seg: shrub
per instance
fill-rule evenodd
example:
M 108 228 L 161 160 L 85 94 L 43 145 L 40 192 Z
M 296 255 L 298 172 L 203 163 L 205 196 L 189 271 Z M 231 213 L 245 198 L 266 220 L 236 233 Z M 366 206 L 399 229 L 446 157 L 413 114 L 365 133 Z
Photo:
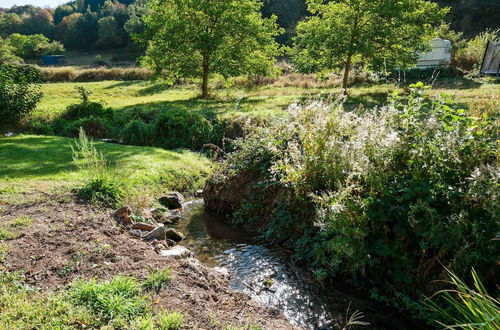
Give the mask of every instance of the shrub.
M 101 103 L 95 102 L 90 101 L 91 92 L 81 86 L 76 86 L 75 89 L 80 95 L 81 101 L 80 103 L 68 106 L 67 110 L 60 117 L 67 120 L 72 120 L 86 118 L 90 116 L 107 118 L 111 118 L 113 115 L 113 111 L 110 109 L 106 109 Z
M 90 92 L 82 86 L 76 86 L 75 89 L 80 93 L 81 103 L 70 105 L 61 116 L 54 124 L 55 132 L 62 135 L 72 137 L 78 137 L 80 128 L 83 128 L 87 136 L 95 138 L 102 138 L 109 137 L 116 133 L 112 124 L 114 115 L 113 110 L 109 108 L 105 108 L 101 103 L 90 101 Z
M 161 113 L 156 119 L 153 125 L 153 133 L 155 140 L 154 145 L 168 149 L 182 148 L 195 149 L 201 149 L 204 144 L 212 142 L 216 139 L 216 133 L 213 124 L 207 118 L 202 115 L 188 111 L 182 110 L 172 110 Z
M 82 118 L 72 121 L 63 121 L 62 135 L 69 137 L 78 137 L 80 128 L 84 130 L 87 136 L 94 138 L 104 138 L 108 137 L 112 135 L 113 129 L 110 123 L 107 119 L 103 118 L 95 117 L 91 115 L 86 118 Z
M 125 144 L 141 146 L 148 146 L 152 144 L 152 130 L 150 126 L 141 120 L 133 120 L 126 125 L 123 130 L 122 135 L 122 139 Z
M 468 70 L 479 70 L 479 66 L 481 65 L 488 41 L 494 41 L 500 39 L 500 29 L 493 30 L 487 29 L 487 30 L 479 34 L 473 38 L 466 41 L 465 46 L 461 48 L 456 52 L 454 61 L 455 61 L 457 66 L 463 69 Z
M 216 195 L 207 204 L 208 208 L 231 212 L 239 217 L 240 222 L 258 218 L 257 227 L 268 240 L 283 242 L 295 251 L 295 258 L 313 267 L 320 280 L 344 275 L 354 284 L 367 287 L 377 286 L 372 295 L 404 309 L 414 309 L 419 292 L 430 292 L 434 287 L 431 281 L 442 277 L 442 263 L 458 271 L 475 267 L 491 282 L 495 278 L 497 254 L 494 239 L 499 230 L 498 217 L 500 213 L 498 185 L 500 174 L 496 149 L 496 129 L 492 120 L 472 118 L 446 98 L 430 98 L 425 95 L 423 84 L 412 85 L 408 96 L 393 95 L 388 106 L 372 111 L 346 111 L 340 101 L 329 104 L 318 100 L 304 106 L 293 105 L 290 109 L 290 117 L 265 128 L 260 128 L 236 143 L 238 150 L 230 155 L 210 181 L 207 189 Z
M 18 123 L 19 120 L 24 118 L 30 114 L 36 107 L 43 95 L 37 82 L 39 79 L 39 74 L 37 70 L 30 66 L 19 66 L 8 64 L 2 64 L 0 67 L 0 115 L 3 124 L 9 125 Z

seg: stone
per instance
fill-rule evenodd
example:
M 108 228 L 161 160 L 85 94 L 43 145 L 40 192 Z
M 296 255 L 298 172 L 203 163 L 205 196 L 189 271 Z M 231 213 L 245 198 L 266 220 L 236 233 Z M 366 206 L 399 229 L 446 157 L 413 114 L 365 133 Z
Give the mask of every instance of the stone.
M 176 242 L 178 242 L 184 239 L 185 239 L 185 235 L 179 231 L 173 228 L 168 228 L 165 232 L 165 237 L 168 239 L 170 239 Z
M 145 231 L 149 232 L 154 230 L 156 227 L 156 225 L 149 223 L 141 222 L 137 222 L 139 223 L 135 223 L 132 225 L 132 229 L 136 229 L 138 230 Z
M 163 225 L 161 225 L 157 227 L 143 236 L 143 240 L 149 240 L 147 241 L 155 239 L 164 240 L 165 238 L 165 229 Z
M 166 248 L 163 244 L 156 244 L 158 245 L 154 245 L 154 250 L 157 252 L 167 249 Z
M 184 199 L 184 198 L 181 193 L 176 192 L 172 192 L 164 196 L 159 199 L 160 204 L 161 204 L 171 210 L 178 209 L 183 207 Z
M 136 237 L 140 237 L 142 236 L 142 232 L 139 230 L 133 229 L 129 231 L 130 235 Z
M 129 206 L 125 206 L 115 211 L 115 217 L 122 223 L 126 225 L 128 225 L 132 224 L 132 220 L 130 218 L 131 213 L 132 215 L 132 210 Z
M 227 268 L 223 267 L 213 267 L 215 268 L 211 268 L 215 271 L 225 276 L 229 276 L 229 272 Z
M 167 246 L 172 247 L 176 245 L 177 244 L 174 240 L 168 239 L 166 239 L 166 242 Z
M 193 256 L 193 253 L 188 249 L 182 246 L 178 245 L 168 250 L 163 250 L 159 252 L 160 255 L 166 257 L 171 257 L 175 259 L 183 259 L 188 258 Z
M 168 220 L 172 223 L 178 223 L 182 217 L 181 213 L 180 211 L 176 209 L 177 210 L 171 210 L 168 215 Z

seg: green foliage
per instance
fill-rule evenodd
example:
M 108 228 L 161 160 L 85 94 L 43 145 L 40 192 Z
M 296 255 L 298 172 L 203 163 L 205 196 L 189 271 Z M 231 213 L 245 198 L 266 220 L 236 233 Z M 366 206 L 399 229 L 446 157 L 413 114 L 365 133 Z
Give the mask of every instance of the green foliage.
M 64 48 L 60 42 L 54 41 L 51 42 L 48 38 L 41 34 L 28 35 L 24 35 L 16 33 L 11 35 L 6 39 L 8 43 L 12 46 L 14 50 L 14 54 L 25 60 L 38 60 L 41 56 L 51 54 L 60 54 L 64 52 Z
M 125 144 L 141 146 L 147 146 L 152 144 L 153 136 L 152 131 L 152 127 L 141 120 L 133 120 L 126 125 L 123 130 L 122 135 L 123 141 Z
M 121 203 L 126 191 L 126 182 L 117 175 L 109 166 L 103 154 L 98 152 L 92 142 L 88 140 L 84 130 L 80 127 L 79 139 L 75 141 L 75 147 L 71 146 L 73 151 L 73 160 L 79 169 L 86 172 L 88 177 L 87 182 L 77 190 L 77 196 L 81 199 L 101 204 L 112 207 L 118 207 Z
M 156 118 L 153 124 L 154 145 L 168 149 L 185 148 L 196 150 L 200 150 L 204 144 L 214 141 L 217 136 L 216 129 L 210 120 L 200 114 L 190 111 L 173 109 L 162 113 Z
M 165 287 L 171 280 L 171 272 L 169 268 L 159 269 L 155 270 L 150 268 L 150 273 L 147 277 L 143 284 L 146 289 L 154 291 L 158 293 L 161 289 Z
M 500 39 L 500 29 L 493 30 L 487 29 L 471 39 L 466 41 L 465 46 L 458 49 L 456 53 L 456 61 L 459 67 L 469 70 L 473 70 L 478 71 L 482 62 L 488 41 L 494 41 Z
M 96 43 L 96 46 L 103 49 L 122 47 L 126 44 L 127 36 L 123 28 L 120 27 L 115 17 L 111 16 L 107 16 L 99 19 L 98 24 L 98 39 Z
M 183 324 L 184 316 L 182 313 L 176 311 L 169 313 L 170 312 L 165 312 L 160 315 L 158 319 L 158 328 L 161 330 L 174 330 L 181 329 Z
M 312 15 L 297 25 L 297 35 L 294 41 L 295 47 L 292 53 L 294 62 L 298 69 L 304 72 L 317 72 L 325 70 L 345 69 L 343 88 L 347 88 L 348 74 L 353 64 L 362 63 L 372 69 L 386 72 L 397 66 L 407 68 L 415 64 L 419 58 L 417 52 L 426 50 L 433 33 L 433 25 L 440 23 L 447 11 L 440 8 L 435 4 L 424 0 L 384 1 L 360 0 L 337 1 L 307 0 L 308 8 Z
M 379 296 L 388 296 L 391 303 L 402 309 L 415 308 L 418 294 L 432 289 L 431 281 L 441 277 L 441 263 L 462 271 L 474 267 L 488 276 L 487 281 L 494 278 L 497 253 L 495 237 L 499 230 L 498 155 L 496 151 L 496 126 L 493 120 L 472 118 L 444 96 L 432 98 L 426 95 L 424 84 L 412 85 L 408 95 L 394 94 L 386 107 L 369 111 L 346 111 L 341 100 L 336 102 L 315 101 L 304 105 L 291 105 L 289 118 L 256 131 L 236 143 L 238 150 L 230 155 L 210 182 L 220 188 L 222 197 L 230 194 L 229 189 L 242 190 L 242 182 L 251 185 L 252 194 L 236 195 L 233 207 L 242 219 L 267 219 L 260 230 L 268 241 L 277 240 L 294 249 L 296 258 L 312 266 L 321 280 L 344 274 L 355 285 L 379 288 Z
M 39 79 L 39 72 L 34 68 L 30 66 L 19 66 L 8 64 L 0 64 L 0 116 L 4 125 L 15 124 L 20 120 L 28 116 L 36 107 L 43 95 L 40 90 L 40 86 L 36 83 Z
M 2 65 L 5 63 L 16 63 L 23 62 L 21 58 L 15 55 L 15 49 L 8 41 L 3 39 L 0 36 L 0 65 Z
M 77 306 L 85 307 L 100 318 L 104 324 L 111 323 L 119 328 L 127 325 L 134 319 L 149 312 L 150 307 L 146 298 L 142 294 L 140 283 L 135 278 L 122 276 L 116 276 L 112 280 L 99 283 L 95 280 L 85 281 L 78 281 L 72 284 L 68 291 L 68 295 L 71 302 Z
M 430 300 L 424 302 L 432 312 L 436 313 L 441 321 L 436 321 L 439 325 L 447 329 L 500 329 L 500 302 L 495 298 L 489 295 L 476 271 L 473 268 L 472 275 L 474 287 L 470 287 L 453 272 L 447 270 L 450 280 L 449 284 L 454 288 L 440 291 L 436 294 L 444 300 L 443 308 L 434 301 Z
M 79 103 L 68 106 L 65 112 L 61 114 L 60 119 L 55 122 L 55 132 L 70 137 L 78 137 L 80 128 L 82 128 L 87 136 L 98 138 L 103 138 L 111 136 L 114 130 L 112 124 L 113 112 L 110 108 L 105 108 L 100 102 L 92 102 L 89 98 L 91 94 L 88 90 L 81 86 L 76 86 L 75 89 L 80 93 L 81 102 Z
M 279 46 L 273 38 L 283 31 L 277 26 L 275 17 L 263 19 L 259 11 L 262 5 L 258 0 L 243 0 L 239 1 L 223 0 L 208 1 L 200 0 L 171 0 L 163 1 L 153 0 L 149 6 L 151 12 L 144 18 L 146 31 L 135 39 L 148 46 L 146 55 L 143 59 L 143 63 L 171 81 L 177 78 L 184 78 L 193 77 L 202 79 L 202 97 L 208 97 L 208 80 L 210 75 L 219 74 L 225 77 L 229 77 L 252 73 L 263 74 L 268 74 L 274 70 L 275 58 L 282 53 Z

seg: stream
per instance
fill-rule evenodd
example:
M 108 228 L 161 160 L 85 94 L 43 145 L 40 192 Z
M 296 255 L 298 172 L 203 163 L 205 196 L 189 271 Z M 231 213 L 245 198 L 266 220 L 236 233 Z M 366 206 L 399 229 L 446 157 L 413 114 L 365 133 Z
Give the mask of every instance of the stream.
M 209 267 L 225 267 L 230 275 L 230 288 L 248 295 L 255 301 L 264 306 L 279 309 L 291 323 L 304 329 L 336 329 L 344 327 L 349 317 L 357 310 L 364 312 L 361 321 L 371 324 L 360 328 L 373 329 L 420 329 L 415 325 L 409 324 L 408 320 L 401 320 L 399 316 L 378 309 L 373 302 L 360 298 L 355 295 L 332 288 L 325 288 L 313 282 L 311 276 L 291 263 L 288 255 L 282 251 L 260 245 L 252 240 L 245 231 L 231 226 L 223 219 L 205 212 L 201 198 L 186 202 L 182 220 L 177 226 L 187 237 L 181 244 L 191 250 L 200 261 Z

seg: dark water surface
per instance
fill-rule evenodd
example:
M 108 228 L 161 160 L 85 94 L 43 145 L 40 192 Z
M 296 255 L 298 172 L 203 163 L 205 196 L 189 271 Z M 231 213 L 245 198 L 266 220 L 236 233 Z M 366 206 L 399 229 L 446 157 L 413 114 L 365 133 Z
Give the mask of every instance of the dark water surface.
M 366 329 L 420 329 L 415 325 L 410 324 L 405 320 L 399 320 L 397 316 L 382 312 L 371 302 L 358 298 L 354 295 L 331 288 L 326 289 L 313 282 L 311 276 L 291 263 L 288 256 L 281 251 L 262 246 L 252 240 L 245 231 L 231 227 L 224 219 L 204 212 L 203 200 L 196 199 L 187 203 L 183 217 L 178 227 L 188 237 L 181 243 L 191 250 L 200 261 L 211 267 L 224 267 L 229 271 L 231 289 L 246 293 L 254 300 L 262 305 L 278 309 L 286 316 L 291 323 L 306 329 L 333 329 L 344 328 L 350 316 L 358 309 L 365 314 L 361 320 L 371 324 L 362 327 Z

